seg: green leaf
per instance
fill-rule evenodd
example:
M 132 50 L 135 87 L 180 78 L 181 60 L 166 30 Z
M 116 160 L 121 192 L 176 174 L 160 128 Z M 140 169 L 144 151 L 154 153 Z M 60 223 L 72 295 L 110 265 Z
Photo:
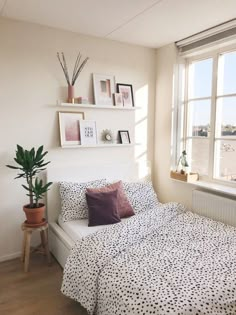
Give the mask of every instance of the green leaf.
M 26 173 L 20 173 L 22 174 L 18 174 L 15 178 L 16 179 L 24 177 L 26 177 L 25 174 Z
M 49 164 L 51 162 L 49 161 L 45 163 L 39 163 L 38 166 L 39 167 L 41 168 Z
M 5 166 L 12 169 L 19 169 L 19 167 L 8 165 Z
M 35 155 L 35 149 L 33 147 L 30 151 L 30 154 L 34 159 Z
M 53 183 L 54 182 L 50 182 L 48 183 L 44 186 L 46 189 L 52 185 Z
M 24 160 L 18 157 L 19 158 L 14 158 L 14 161 L 18 164 L 22 166 L 24 162 Z
M 36 155 L 35 160 L 38 161 L 42 159 L 43 145 L 39 147 L 36 153 Z
M 17 144 L 17 153 L 15 153 L 22 157 L 24 156 L 24 150 L 21 146 Z
M 22 187 L 29 191 L 30 191 L 29 187 L 26 186 L 22 184 Z

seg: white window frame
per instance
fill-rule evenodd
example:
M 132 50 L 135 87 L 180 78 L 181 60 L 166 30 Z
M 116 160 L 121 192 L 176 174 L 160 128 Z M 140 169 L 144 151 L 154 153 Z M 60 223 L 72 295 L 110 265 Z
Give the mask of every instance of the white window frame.
M 218 63 L 219 58 L 222 53 L 229 53 L 236 50 L 236 44 L 234 44 L 209 50 L 203 53 L 201 51 L 183 55 L 178 57 L 178 66 L 175 70 L 174 93 L 175 96 L 173 100 L 175 105 L 175 110 L 172 110 L 174 114 L 172 124 L 172 145 L 174 149 L 172 156 L 172 169 L 176 168 L 178 159 L 183 149 L 186 149 L 186 142 L 188 138 L 195 138 L 187 136 L 187 118 L 188 114 L 187 109 L 189 100 L 188 97 L 188 68 L 190 63 L 210 58 L 214 59 L 213 60 L 212 83 L 212 91 L 210 97 L 197 98 L 192 100 L 198 100 L 211 99 L 211 110 L 210 121 L 211 131 L 209 139 L 209 153 L 208 176 L 200 176 L 200 180 L 206 182 L 210 182 L 233 187 L 236 187 L 236 182 L 217 178 L 214 177 L 216 165 L 214 161 L 215 149 L 215 141 L 220 140 L 236 140 L 236 137 L 228 137 L 226 136 L 216 137 L 216 105 L 219 98 L 236 96 L 236 93 L 232 94 L 220 95 L 217 96 L 217 85 Z

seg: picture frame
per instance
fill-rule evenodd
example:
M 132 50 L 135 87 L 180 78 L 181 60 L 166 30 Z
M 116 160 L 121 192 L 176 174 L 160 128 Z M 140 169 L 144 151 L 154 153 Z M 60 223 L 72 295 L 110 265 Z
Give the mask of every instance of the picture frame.
M 131 143 L 130 139 L 129 132 L 128 130 L 120 130 L 118 131 L 119 139 L 121 144 L 129 144 Z
M 123 98 L 122 93 L 115 93 L 113 94 L 114 98 L 114 105 L 118 107 L 123 107 Z
M 94 92 L 95 104 L 98 105 L 108 105 L 113 106 L 113 95 L 115 92 L 115 77 L 111 75 L 95 74 L 93 74 L 93 82 Z
M 59 122 L 60 137 L 60 141 L 61 147 L 68 147 L 72 146 L 79 145 L 81 144 L 80 131 L 80 122 L 84 120 L 84 113 L 82 112 L 58 112 Z
M 81 145 L 96 145 L 97 143 L 97 134 L 96 121 L 92 120 L 84 120 L 80 122 L 80 129 L 81 141 Z
M 123 100 L 123 106 L 126 107 L 134 107 L 133 89 L 131 84 L 127 84 L 117 83 L 117 92 L 122 94 Z

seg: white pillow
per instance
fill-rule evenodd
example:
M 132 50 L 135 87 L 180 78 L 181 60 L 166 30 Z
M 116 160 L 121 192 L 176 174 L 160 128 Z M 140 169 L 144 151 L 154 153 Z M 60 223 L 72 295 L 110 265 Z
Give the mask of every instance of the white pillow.
M 123 182 L 123 187 L 127 197 L 133 209 L 136 214 L 145 211 L 154 207 L 159 203 L 158 199 L 151 182 Z
M 61 200 L 61 212 L 62 218 L 64 222 L 80 219 L 88 218 L 88 209 L 85 192 L 87 188 L 100 188 L 106 186 L 107 183 L 105 179 L 96 180 L 83 183 L 67 182 L 59 182 L 59 188 Z

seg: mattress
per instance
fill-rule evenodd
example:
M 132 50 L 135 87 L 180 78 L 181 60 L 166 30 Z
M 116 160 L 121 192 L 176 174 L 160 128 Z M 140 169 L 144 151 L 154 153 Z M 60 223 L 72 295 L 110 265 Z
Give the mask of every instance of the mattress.
M 88 227 L 88 219 L 81 219 L 72 221 L 64 222 L 63 223 L 62 217 L 60 214 L 58 218 L 58 223 L 60 227 L 64 230 L 73 241 L 84 238 L 85 237 L 109 226 L 110 225 L 104 225 Z M 123 218 L 125 219 L 121 219 L 121 221 L 126 221 L 130 218 Z

